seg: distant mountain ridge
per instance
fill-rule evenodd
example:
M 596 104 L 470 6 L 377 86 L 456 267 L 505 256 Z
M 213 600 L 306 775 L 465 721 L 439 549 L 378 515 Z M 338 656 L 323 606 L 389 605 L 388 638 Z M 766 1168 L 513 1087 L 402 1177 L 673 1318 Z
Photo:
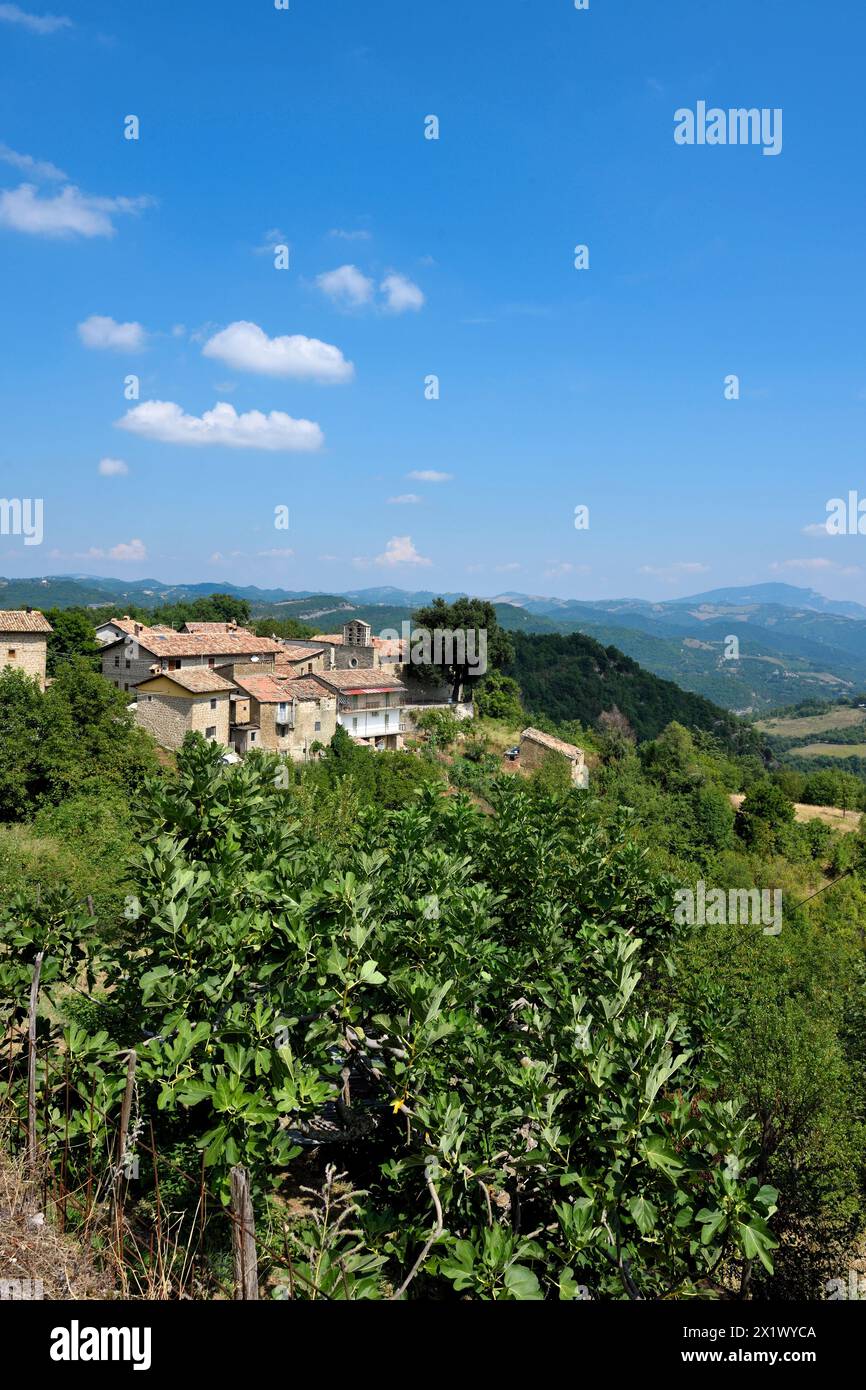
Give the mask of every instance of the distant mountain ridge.
M 831 600 L 811 589 L 780 583 L 725 587 L 683 598 L 654 601 L 634 598 L 582 600 L 505 591 L 492 598 L 500 624 L 511 632 L 531 634 L 580 633 L 621 651 L 652 673 L 733 712 L 755 713 L 817 697 L 823 699 L 866 692 L 866 606 L 855 602 Z M 110 606 L 123 611 L 128 604 L 152 607 L 227 592 L 248 600 L 255 616 L 293 617 L 323 632 L 339 629 L 349 616 L 363 618 L 379 630 L 398 627 L 418 608 L 440 595 L 451 602 L 462 593 L 377 586 L 337 593 L 235 585 L 227 581 L 169 585 L 156 579 L 130 581 L 76 574 L 27 579 L 0 579 L 0 608 Z M 740 658 L 732 661 L 727 655 L 730 637 L 738 638 Z

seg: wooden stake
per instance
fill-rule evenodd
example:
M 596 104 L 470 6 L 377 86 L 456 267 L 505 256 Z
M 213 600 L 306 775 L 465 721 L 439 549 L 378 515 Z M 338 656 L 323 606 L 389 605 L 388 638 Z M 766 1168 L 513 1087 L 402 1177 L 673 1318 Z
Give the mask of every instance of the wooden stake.
M 31 1175 L 35 1175 L 38 1155 L 36 1116 L 36 1027 L 39 985 L 44 954 L 42 950 L 36 956 L 30 994 L 28 1029 L 28 1118 L 27 1151 Z
M 123 1272 L 123 1246 L 124 1242 L 123 1223 L 123 1205 L 127 1175 L 125 1169 L 129 1126 L 137 1057 L 134 1047 L 127 1052 L 127 1073 L 125 1090 L 122 1104 L 118 1148 L 118 1161 L 116 1166 L 114 1186 L 114 1211 L 118 1266 Z
M 118 1207 L 122 1206 L 122 1195 L 124 1190 L 126 1154 L 137 1058 L 136 1050 L 132 1048 L 127 1054 L 127 1070 L 126 1085 L 122 1104 L 119 1139 L 119 1157 L 115 1187 L 115 1199 Z
M 234 1166 L 231 1171 L 231 1204 L 236 1300 L 259 1300 L 257 1259 L 254 1220 L 248 1176 L 243 1166 Z

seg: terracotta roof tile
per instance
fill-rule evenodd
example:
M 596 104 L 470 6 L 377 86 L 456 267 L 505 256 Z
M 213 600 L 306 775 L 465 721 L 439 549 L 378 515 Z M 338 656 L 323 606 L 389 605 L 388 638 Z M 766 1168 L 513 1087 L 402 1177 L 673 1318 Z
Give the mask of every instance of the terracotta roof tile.
M 22 611 L 0 611 L 0 632 L 10 632 L 51 633 L 53 630 L 47 620 L 41 612 L 34 610 L 30 612 Z
M 138 683 L 137 688 L 148 685 L 151 681 L 166 679 L 171 681 L 192 693 L 213 693 L 232 690 L 236 687 L 233 682 L 206 668 L 194 667 L 170 672 L 161 672 Z
M 251 635 L 240 629 L 228 632 L 208 633 L 176 633 L 169 629 L 163 629 L 143 627 L 135 636 L 141 648 L 158 656 L 188 657 L 197 656 L 208 656 L 223 657 L 271 654 L 275 655 L 283 650 L 282 644 L 276 641 Z M 107 643 L 102 650 L 108 650 L 115 643 Z M 127 640 L 118 638 L 118 642 Z
M 405 691 L 406 687 L 401 682 L 377 669 L 364 668 L 356 670 L 335 670 L 311 675 L 309 679 L 329 684 L 342 693 L 349 693 L 365 691 Z
M 306 700 L 320 700 L 327 698 L 327 694 L 312 678 L 280 679 L 265 674 L 253 676 L 237 676 L 235 683 L 241 690 L 255 699 L 261 704 L 288 703 L 293 699 Z

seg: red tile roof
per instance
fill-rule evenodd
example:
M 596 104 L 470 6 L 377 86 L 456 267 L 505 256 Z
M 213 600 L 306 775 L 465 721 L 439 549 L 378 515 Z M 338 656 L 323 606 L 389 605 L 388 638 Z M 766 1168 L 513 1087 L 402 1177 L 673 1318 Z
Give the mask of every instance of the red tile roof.
M 214 633 L 176 633 L 169 629 L 142 627 L 141 631 L 132 634 L 144 650 L 159 656 L 183 657 L 188 656 L 218 657 L 278 654 L 283 650 L 282 644 L 276 641 L 248 634 L 245 630 L 239 629 Z M 109 642 L 103 647 L 103 651 L 109 650 L 115 643 Z M 117 642 L 127 640 L 118 638 Z
M 378 693 L 388 691 L 405 691 L 406 687 L 398 680 L 385 674 L 379 669 L 364 668 L 356 670 L 337 670 L 313 674 L 309 678 L 329 685 L 343 694 L 366 693 Z
M 234 683 L 206 668 L 193 667 L 170 672 L 161 672 L 138 683 L 136 688 L 144 687 L 156 680 L 168 680 L 192 693 L 206 694 L 234 690 Z
M 0 632 L 10 632 L 51 633 L 53 630 L 47 620 L 41 612 L 34 610 L 29 612 L 25 611 L 0 611 Z
M 262 704 L 289 703 L 294 699 L 320 701 L 327 698 L 327 693 L 310 678 L 282 679 L 267 675 L 239 676 L 234 682 L 241 690 Z
M 238 632 L 251 636 L 255 635 L 250 630 L 231 622 L 194 622 L 185 622 L 182 631 L 186 633 L 207 635 L 224 634 L 228 632 Z

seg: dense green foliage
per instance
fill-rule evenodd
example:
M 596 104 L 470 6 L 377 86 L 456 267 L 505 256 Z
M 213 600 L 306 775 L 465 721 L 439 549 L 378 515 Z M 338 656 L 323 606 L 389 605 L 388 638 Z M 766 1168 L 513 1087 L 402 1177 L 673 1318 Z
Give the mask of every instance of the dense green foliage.
M 161 1154 L 201 1149 L 212 1184 L 225 1199 L 230 1166 L 241 1161 L 253 1175 L 259 1203 L 313 1138 L 332 1151 L 357 1185 L 355 1226 L 363 1232 L 367 1297 L 398 1289 L 433 1230 L 436 1236 L 409 1296 L 519 1298 L 687 1296 L 757 1259 L 770 1270 L 776 1191 L 752 1175 L 758 1134 L 739 1099 L 723 1092 L 725 1023 L 708 1006 L 692 1026 L 652 1002 L 674 941 L 668 884 L 653 878 L 641 852 L 630 842 L 628 815 L 604 824 L 575 795 L 555 801 L 509 782 L 495 789 L 492 816 L 429 788 L 415 805 L 389 813 L 361 811 L 352 845 L 332 844 L 299 817 L 291 789 L 280 788 L 276 759 L 251 758 L 239 770 L 220 767 L 218 750 L 191 738 L 174 783 L 151 783 L 139 815 L 143 857 L 135 876 L 129 939 L 83 952 L 88 922 L 67 903 L 14 901 L 4 914 L 3 992 L 18 1001 L 26 994 L 31 952 L 44 947 L 53 1019 L 42 1028 L 63 1036 L 78 1102 L 70 1119 L 61 1108 L 67 1082 L 58 1068 L 47 1107 L 48 1144 L 68 1136 L 67 1169 L 82 1165 L 94 1138 L 88 1114 L 112 1111 L 123 1083 L 115 1058 L 121 1045 L 138 1047 L 138 1102 L 154 1125 Z M 88 1013 L 63 991 L 71 971 L 86 977 L 105 1007 Z
M 62 663 L 53 682 L 43 694 L 36 683 L 18 670 L 0 671 L 0 820 L 22 820 L 43 805 L 55 803 L 80 793 L 101 794 L 105 788 L 116 787 L 131 795 L 145 776 L 157 768 L 153 741 L 136 727 L 123 695 L 92 670 L 86 657 L 81 657 Z
M 24 1016 L 35 953 L 45 950 L 38 1078 L 40 1141 L 56 1176 L 78 1190 L 113 1170 L 126 1047 L 138 1050 L 134 1126 L 140 1175 L 126 1187 L 129 1218 L 138 1230 L 169 1216 L 183 1243 L 200 1229 L 200 1173 L 218 1215 L 234 1163 L 251 1171 L 267 1285 L 336 1298 L 390 1298 L 406 1283 L 406 1298 L 555 1299 L 714 1296 L 821 1297 L 825 1280 L 844 1274 L 866 1222 L 865 836 L 795 822 L 793 804 L 807 788 L 737 745 L 726 726 L 711 731 L 672 721 L 635 743 L 628 706 L 608 690 L 584 723 L 536 722 L 587 749 L 591 789 L 572 790 L 563 760 L 550 760 L 529 777 L 502 774 L 503 726 L 460 726 L 447 711 L 430 714 L 419 753 L 373 753 L 339 730 L 321 761 L 301 768 L 260 753 L 228 768 L 216 748 L 191 735 L 173 772 L 157 772 L 151 745 L 132 725 L 123 699 L 81 659 L 63 664 L 45 696 L 18 672 L 0 676 L 0 815 L 0 877 L 0 1014 L 8 1028 L 0 1101 L 21 1116 L 25 1093 Z M 698 885 L 782 892 L 782 933 L 768 936 L 759 923 L 676 925 L 675 891 Z M 341 1225 L 323 1221 L 308 1201 L 289 1213 L 285 1196 L 322 1187 L 328 1210 L 351 1214 Z M 227 1226 L 211 1218 L 203 1251 L 215 1281 L 226 1257 Z

